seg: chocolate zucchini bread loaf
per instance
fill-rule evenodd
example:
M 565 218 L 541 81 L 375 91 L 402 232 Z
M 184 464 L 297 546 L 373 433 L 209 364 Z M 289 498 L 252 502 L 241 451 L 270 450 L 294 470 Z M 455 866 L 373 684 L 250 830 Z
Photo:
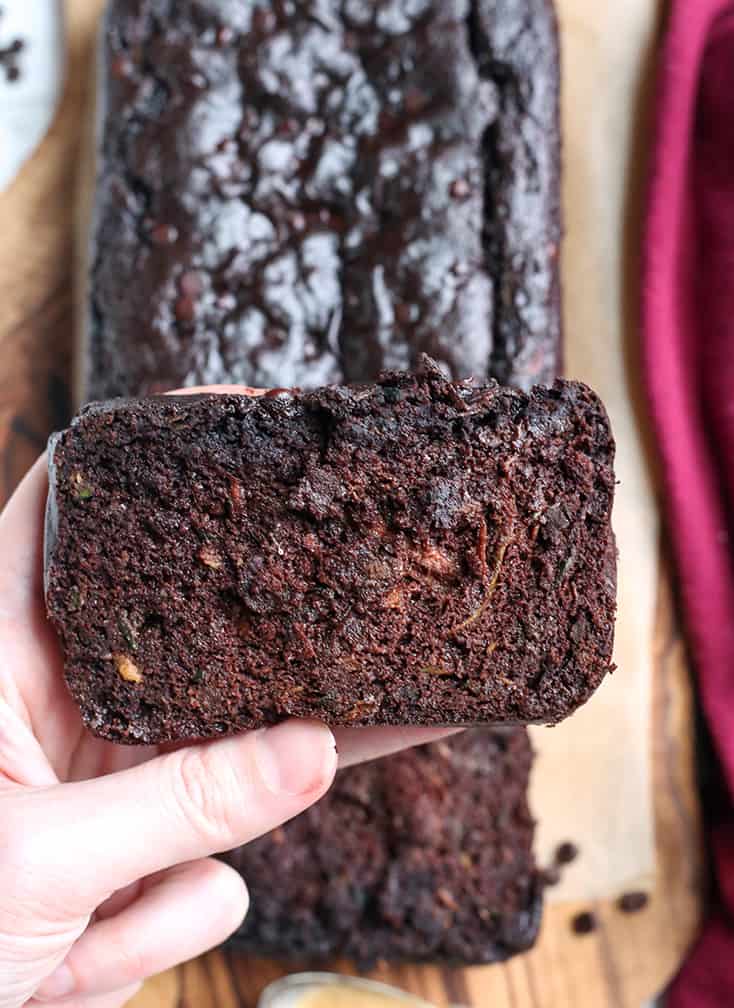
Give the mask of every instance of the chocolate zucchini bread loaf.
M 111 0 L 103 33 L 95 206 L 90 252 L 83 398 L 144 394 L 182 385 L 225 381 L 263 387 L 374 380 L 382 368 L 412 368 L 425 350 L 456 378 L 493 375 L 512 385 L 552 381 L 557 370 L 560 333 L 558 277 L 559 206 L 558 44 L 551 0 L 298 0 L 290 4 L 252 0 Z
M 291 715 L 320 717 L 332 724 L 451 724 L 559 721 L 588 698 L 610 667 L 615 603 L 615 548 L 610 526 L 614 446 L 604 408 L 588 387 L 565 381 L 527 394 L 496 385 L 452 384 L 426 359 L 417 375 L 387 372 L 376 385 L 247 396 L 156 397 L 90 406 L 51 443 L 46 605 L 62 641 L 68 683 L 91 730 L 107 738 L 130 742 L 155 742 L 253 727 Z
M 392 961 L 439 961 L 467 965 L 498 961 L 532 946 L 539 927 L 543 894 L 532 856 L 533 823 L 525 797 L 532 755 L 524 729 L 473 729 L 460 736 L 340 772 L 330 792 L 308 811 L 267 836 L 225 856 L 246 878 L 250 892 L 250 911 L 232 941 L 241 951 L 279 958 L 318 961 L 345 955 L 366 969 L 378 959 Z

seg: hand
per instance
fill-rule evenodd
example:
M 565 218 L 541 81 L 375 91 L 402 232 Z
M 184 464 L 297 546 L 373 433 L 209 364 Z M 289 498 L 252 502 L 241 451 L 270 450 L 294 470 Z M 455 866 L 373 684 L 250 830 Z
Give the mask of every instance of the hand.
M 115 1008 L 127 1002 L 144 978 L 219 944 L 239 925 L 247 910 L 246 886 L 232 869 L 209 856 L 252 840 L 305 809 L 328 789 L 337 766 L 336 739 L 340 765 L 371 758 L 448 733 L 429 729 L 346 729 L 333 732 L 318 722 L 293 721 L 265 730 L 175 749 L 116 746 L 88 734 L 64 685 L 58 644 L 46 621 L 42 585 L 43 512 L 47 486 L 45 458 L 32 468 L 0 517 L 0 907 L 0 1008 L 58 1000 L 80 1008 Z

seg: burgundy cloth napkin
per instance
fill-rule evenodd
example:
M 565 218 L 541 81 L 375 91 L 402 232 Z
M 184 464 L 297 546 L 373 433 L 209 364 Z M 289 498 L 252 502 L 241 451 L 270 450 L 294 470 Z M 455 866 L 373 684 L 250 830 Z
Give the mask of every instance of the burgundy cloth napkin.
M 734 0 L 673 0 L 662 56 L 644 251 L 643 333 L 645 377 L 662 461 L 668 517 L 678 569 L 682 601 L 703 707 L 727 784 L 711 835 L 717 883 L 716 900 L 701 936 L 674 983 L 669 1002 L 671 1008 L 731 1008 L 734 1004 L 734 665 Z

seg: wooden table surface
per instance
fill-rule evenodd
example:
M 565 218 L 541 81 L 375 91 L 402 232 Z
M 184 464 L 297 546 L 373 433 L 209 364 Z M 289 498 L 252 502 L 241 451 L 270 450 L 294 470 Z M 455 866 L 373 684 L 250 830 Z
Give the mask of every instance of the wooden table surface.
M 378 969 L 374 975 L 417 993 L 439 1006 L 459 1004 L 480 1008 L 635 1008 L 660 989 L 676 969 L 698 926 L 702 885 L 702 867 L 698 809 L 693 768 L 692 706 L 685 647 L 672 597 L 670 571 L 662 549 L 656 617 L 653 718 L 651 724 L 657 860 L 657 878 L 648 908 L 636 915 L 622 915 L 611 902 L 584 905 L 548 904 L 537 948 L 505 965 L 462 970 L 423 968 Z M 68 78 L 58 113 L 48 136 L 12 186 L 0 198 L 3 235 L 0 250 L 0 494 L 4 500 L 44 446 L 47 434 L 68 420 L 72 338 L 73 208 L 82 113 L 89 84 L 90 46 L 100 0 L 67 0 L 67 27 L 70 49 Z M 284 972 L 279 965 L 214 953 L 150 981 L 132 1004 L 138 1008 L 252 1008 L 265 984 Z M 594 934 L 580 938 L 571 933 L 570 920 L 579 909 L 595 909 L 601 925 Z

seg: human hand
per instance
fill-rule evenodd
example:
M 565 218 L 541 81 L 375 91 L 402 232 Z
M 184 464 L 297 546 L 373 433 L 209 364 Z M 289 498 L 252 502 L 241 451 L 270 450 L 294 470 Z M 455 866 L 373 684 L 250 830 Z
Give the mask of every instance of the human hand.
M 97 739 L 87 732 L 65 687 L 58 644 L 45 618 L 42 581 L 43 513 L 47 486 L 45 458 L 40 460 L 27 476 L 0 517 L 0 953 L 0 1008 L 58 1000 L 79 1008 L 117 1008 L 133 995 L 141 980 L 220 943 L 239 925 L 247 909 L 247 890 L 237 873 L 209 855 L 245 843 L 303 810 L 327 790 L 337 766 L 336 740 L 340 765 L 371 758 L 445 734 L 431 729 L 329 729 L 320 723 L 292 721 L 266 730 L 184 747 L 124 747 Z

